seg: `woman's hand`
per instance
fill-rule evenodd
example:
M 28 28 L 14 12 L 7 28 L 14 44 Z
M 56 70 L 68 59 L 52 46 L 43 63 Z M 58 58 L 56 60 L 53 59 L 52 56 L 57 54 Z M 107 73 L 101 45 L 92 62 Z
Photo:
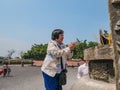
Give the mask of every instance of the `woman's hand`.
M 72 50 L 76 47 L 76 42 L 72 42 L 67 46 Z

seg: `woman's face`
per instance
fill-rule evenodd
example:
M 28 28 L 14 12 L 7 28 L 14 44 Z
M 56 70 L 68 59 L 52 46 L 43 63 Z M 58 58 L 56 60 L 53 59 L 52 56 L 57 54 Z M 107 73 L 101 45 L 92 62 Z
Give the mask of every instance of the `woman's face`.
M 61 44 L 62 44 L 62 42 L 64 38 L 64 34 L 59 34 L 59 36 L 57 40 L 58 43 Z

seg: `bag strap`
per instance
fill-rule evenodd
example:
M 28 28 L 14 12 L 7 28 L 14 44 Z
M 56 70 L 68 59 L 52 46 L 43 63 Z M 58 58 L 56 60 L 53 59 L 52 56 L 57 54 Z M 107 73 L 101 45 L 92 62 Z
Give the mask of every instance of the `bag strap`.
M 60 58 L 61 68 L 62 71 L 63 69 L 63 64 L 62 55 Z M 59 46 L 61 45 L 56 44 L 58 45 L 56 45 L 53 43 L 56 47 L 57 46 L 60 48 L 58 49 L 63 49 Z M 65 68 L 66 70 L 66 66 L 65 64 Z
M 61 63 L 61 68 L 63 71 L 63 66 L 62 57 L 60 57 L 61 61 L 60 59 Z
M 62 55 L 60 58 L 61 66 L 61 70 L 63 70 L 63 64 Z M 57 44 L 57 46 L 61 49 L 63 48 L 59 47 L 61 46 Z M 65 67 L 66 69 L 66 66 Z

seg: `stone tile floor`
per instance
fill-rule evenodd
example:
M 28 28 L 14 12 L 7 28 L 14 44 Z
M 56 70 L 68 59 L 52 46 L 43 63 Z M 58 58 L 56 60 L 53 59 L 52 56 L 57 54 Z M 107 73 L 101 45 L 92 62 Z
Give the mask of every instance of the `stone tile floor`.
M 24 65 L 26 66 L 22 67 L 19 65 L 12 65 L 10 66 L 12 70 L 12 71 L 10 76 L 8 77 L 3 78 L 1 74 L 0 77 L 0 90 L 45 90 L 44 85 L 42 74 L 41 69 L 41 67 L 34 67 L 33 65 L 33 67 L 29 65 Z M 76 77 L 77 73 L 77 68 L 68 67 L 67 79 L 68 81 L 67 85 L 63 86 L 63 90 L 70 90 L 70 88 L 72 85 L 77 79 Z

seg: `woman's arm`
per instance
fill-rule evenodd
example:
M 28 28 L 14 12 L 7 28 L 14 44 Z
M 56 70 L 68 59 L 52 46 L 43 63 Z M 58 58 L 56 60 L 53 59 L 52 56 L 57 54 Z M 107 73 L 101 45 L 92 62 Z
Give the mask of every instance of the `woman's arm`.
M 66 56 L 71 53 L 71 51 L 69 47 L 64 47 L 66 48 L 61 49 L 55 44 L 51 42 L 48 44 L 47 53 L 47 54 L 51 55 L 53 57 L 57 57 Z

